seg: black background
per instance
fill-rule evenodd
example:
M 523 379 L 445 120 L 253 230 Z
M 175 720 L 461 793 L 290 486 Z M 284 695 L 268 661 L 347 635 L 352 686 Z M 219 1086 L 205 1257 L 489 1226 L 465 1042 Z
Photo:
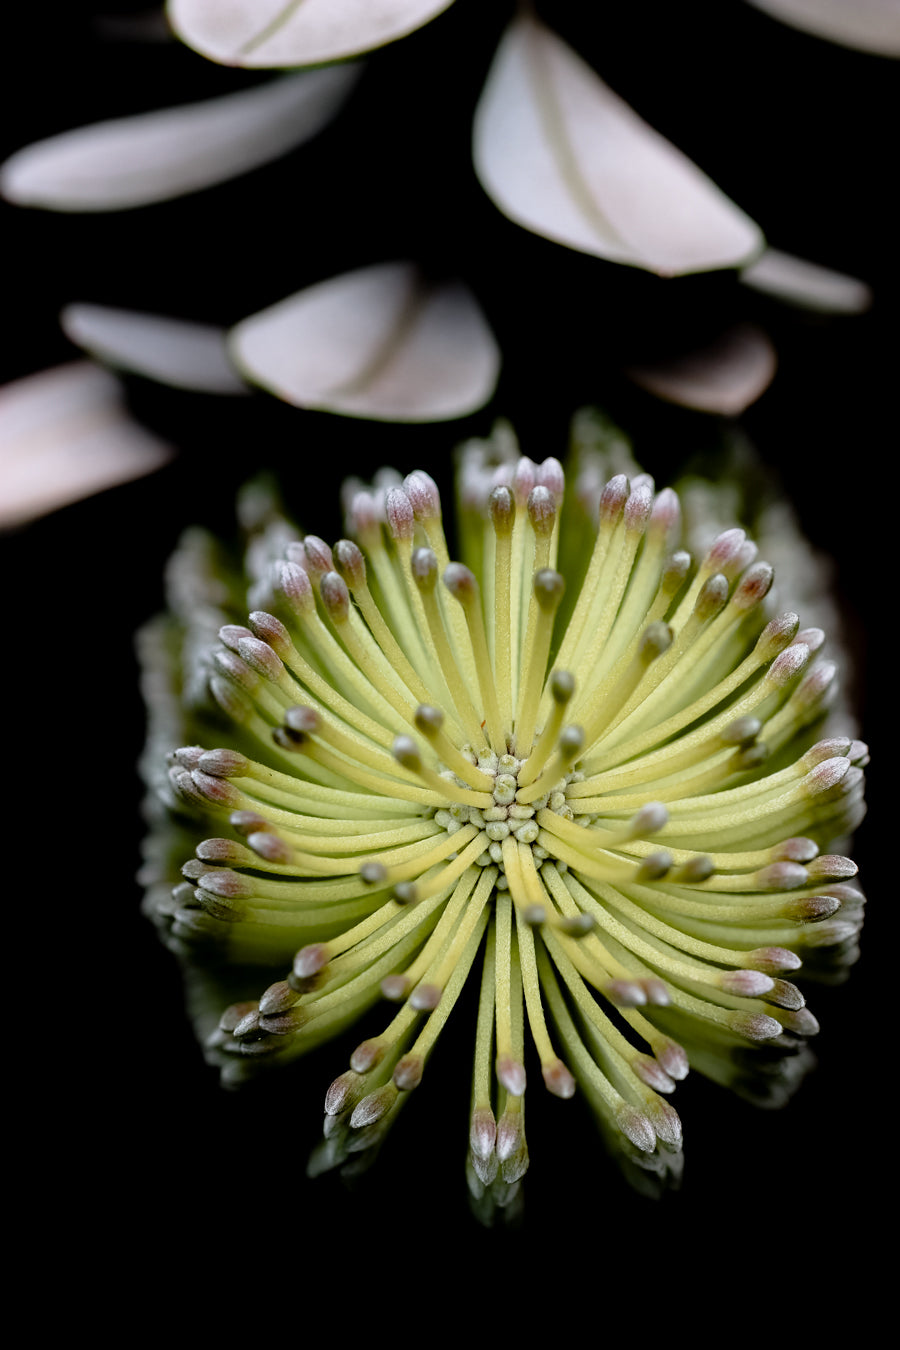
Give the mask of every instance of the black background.
M 458 424 L 399 428 L 298 411 L 265 396 L 221 401 L 127 380 L 132 410 L 181 451 L 162 473 L 72 506 L 0 540 L 5 592 L 9 892 L 8 973 L 22 989 L 7 1027 L 7 1071 L 22 1132 L 21 1166 L 33 1214 L 54 1216 L 72 1250 L 87 1218 L 102 1235 L 102 1262 L 145 1279 L 197 1281 L 210 1295 L 289 1291 L 329 1268 L 356 1288 L 374 1281 L 386 1309 L 424 1259 L 449 1279 L 464 1271 L 502 1287 L 531 1266 L 577 1284 L 599 1259 L 616 1278 L 634 1268 L 649 1287 L 682 1273 L 701 1282 L 713 1270 L 741 1276 L 867 1261 L 868 1241 L 853 1235 L 889 1173 L 881 1077 L 892 1053 L 887 1008 L 889 894 L 875 844 L 889 806 L 877 707 L 893 492 L 896 247 L 889 188 L 896 137 L 896 62 L 836 47 L 778 24 L 744 3 L 627 6 L 541 5 L 540 11 L 629 103 L 699 164 L 765 231 L 772 245 L 866 279 L 876 295 L 870 314 L 825 322 L 782 307 L 721 273 L 666 281 L 561 249 L 509 224 L 483 195 L 468 164 L 471 114 L 510 5 L 499 0 L 460 0 L 436 22 L 376 55 L 342 115 L 318 139 L 271 166 L 191 197 L 120 214 L 67 216 L 1 207 L 6 262 L 3 378 L 22 376 L 77 356 L 58 328 L 57 313 L 69 301 L 107 303 L 228 325 L 303 286 L 358 266 L 404 256 L 466 279 L 479 296 L 505 352 L 500 386 L 489 408 Z M 813 993 L 819 1066 L 786 1113 L 759 1113 L 694 1076 L 676 1094 L 687 1134 L 684 1187 L 658 1204 L 633 1196 L 606 1159 L 580 1106 L 529 1093 L 525 1224 L 514 1233 L 480 1230 L 468 1216 L 464 1180 L 470 1022 L 463 1006 L 373 1171 L 353 1195 L 333 1177 L 307 1182 L 305 1159 L 318 1138 L 321 1097 L 356 1038 L 315 1053 L 289 1080 L 238 1096 L 223 1093 L 197 1050 L 182 1012 L 178 971 L 138 911 L 139 784 L 134 769 L 144 731 L 130 634 L 162 604 L 161 567 L 184 525 L 197 520 L 227 532 L 235 487 L 263 465 L 278 469 L 300 524 L 332 539 L 341 532 L 336 489 L 347 471 L 426 466 L 448 489 L 451 446 L 507 415 L 533 458 L 563 451 L 570 412 L 589 401 L 606 407 L 634 436 L 636 454 L 662 483 L 717 432 L 712 419 L 659 404 L 627 383 L 622 366 L 680 349 L 742 316 L 764 324 L 781 363 L 773 386 L 741 420 L 763 457 L 778 470 L 811 538 L 834 556 L 859 666 L 858 699 L 865 734 L 875 745 L 870 812 L 856 849 L 871 907 L 861 958 L 847 987 Z M 84 3 L 13 19 L 2 153 L 74 125 L 227 92 L 256 78 L 216 67 L 178 46 L 101 42 Z

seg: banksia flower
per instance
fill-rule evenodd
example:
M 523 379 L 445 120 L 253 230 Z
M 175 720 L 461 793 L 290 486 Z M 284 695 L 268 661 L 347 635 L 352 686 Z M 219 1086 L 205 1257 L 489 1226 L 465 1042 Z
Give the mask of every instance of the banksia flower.
M 140 635 L 152 729 L 143 767 L 156 792 L 146 861 L 147 907 L 194 972 L 193 1005 L 209 1053 L 229 1083 L 292 1060 L 349 1027 L 376 1004 L 384 1011 L 379 1030 L 359 1043 L 325 1095 L 326 1141 L 316 1166 L 334 1165 L 378 1142 L 417 1086 L 466 982 L 478 983 L 469 1151 L 472 1194 L 505 1204 L 528 1165 L 523 1108 L 527 1083 L 562 1097 L 585 1096 L 608 1138 L 629 1158 L 676 1156 L 682 1128 L 669 1098 L 691 1065 L 738 1087 L 740 1052 L 760 1043 L 799 1045 L 818 1028 L 792 975 L 830 951 L 832 973 L 851 961 L 863 903 L 849 858 L 821 851 L 861 820 L 865 746 L 824 724 L 836 692 L 835 665 L 820 655 L 825 635 L 772 604 L 773 571 L 740 527 L 720 531 L 696 558 L 683 548 L 679 497 L 638 470 L 596 417 L 577 419 L 569 482 L 556 458 L 538 464 L 519 456 L 508 428 L 459 451 L 459 561 L 450 561 L 437 487 L 424 471 L 347 489 L 348 537 L 333 545 L 293 530 L 258 486 L 243 495 L 240 514 L 248 536 L 244 576 L 228 568 L 207 536 L 189 533 L 169 569 L 170 613 Z M 174 859 L 183 873 L 173 888 L 167 879 Z

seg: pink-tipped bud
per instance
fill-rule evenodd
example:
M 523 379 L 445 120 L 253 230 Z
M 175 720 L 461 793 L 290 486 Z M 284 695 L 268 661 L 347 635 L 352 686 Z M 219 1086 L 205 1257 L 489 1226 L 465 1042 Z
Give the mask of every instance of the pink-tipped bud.
M 770 975 L 799 969 L 802 963 L 799 957 L 793 952 L 781 947 L 769 946 L 755 949 L 743 953 L 747 966 Z
M 652 486 L 646 483 L 639 483 L 636 478 L 632 484 L 632 488 L 624 509 L 624 518 L 626 530 L 632 533 L 643 533 L 649 520 L 653 503 L 653 491 Z
M 709 571 L 728 571 L 733 568 L 739 557 L 742 548 L 746 540 L 746 535 L 743 529 L 734 527 L 719 534 L 714 540 L 704 560 L 703 569 Z
M 538 485 L 533 488 L 527 500 L 527 511 L 530 522 L 535 533 L 539 537 L 547 537 L 552 533 L 557 513 L 556 501 L 548 488 Z
M 422 1056 L 408 1053 L 399 1060 L 393 1071 L 392 1079 L 395 1086 L 401 1091 L 410 1091 L 416 1088 L 421 1082 L 424 1069 L 424 1060 Z
M 415 517 L 412 505 L 409 498 L 401 488 L 393 487 L 387 490 L 385 497 L 385 514 L 389 530 L 394 540 L 411 540 L 413 536 L 415 527 Z
M 726 992 L 743 997 L 758 997 L 772 990 L 774 982 L 770 976 L 756 970 L 736 970 L 729 972 L 722 972 L 718 980 L 719 987 Z
M 315 610 L 315 600 L 312 586 L 309 576 L 304 567 L 294 562 L 286 561 L 277 566 L 276 589 L 285 599 L 293 612 L 299 616 L 311 615 Z
M 667 487 L 656 496 L 650 516 L 649 529 L 652 535 L 663 540 L 664 544 L 677 539 L 680 531 L 681 519 L 681 511 L 680 502 L 676 492 L 671 488 Z
M 514 495 L 509 487 L 502 485 L 498 485 L 492 489 L 488 501 L 488 508 L 493 527 L 498 535 L 507 536 L 511 533 L 514 525 L 516 511 Z
M 777 688 L 782 688 L 799 675 L 810 659 L 809 649 L 805 644 L 799 643 L 788 647 L 777 656 L 770 666 L 765 677 L 767 682 Z
M 619 474 L 610 480 L 604 487 L 601 494 L 599 508 L 599 522 L 601 529 L 605 526 L 610 527 L 616 524 L 621 516 L 628 498 L 630 489 L 627 477 L 623 474 Z
M 296 977 L 303 979 L 312 976 L 324 968 L 329 959 L 329 950 L 326 943 L 316 943 L 305 946 L 296 953 L 293 962 L 293 971 Z
M 518 505 L 524 506 L 536 482 L 536 466 L 532 460 L 526 457 L 519 457 L 514 466 L 511 485 Z
M 561 1060 L 557 1059 L 542 1066 L 542 1074 L 545 1085 L 552 1094 L 562 1099 L 569 1099 L 574 1095 L 576 1088 L 575 1079 L 565 1064 Z
M 728 598 L 729 586 L 727 579 L 722 573 L 716 573 L 709 577 L 700 589 L 694 608 L 694 614 L 699 622 L 706 623 L 720 613 Z
M 810 879 L 814 881 L 832 881 L 839 882 L 846 881 L 856 876 L 858 872 L 858 865 L 851 859 L 841 855 L 821 855 L 812 861 L 807 868 Z
M 254 636 L 249 628 L 240 625 L 225 624 L 218 631 L 219 639 L 225 647 L 232 651 L 237 652 L 239 642 L 244 638 Z
M 358 546 L 352 541 L 343 538 L 335 546 L 333 552 L 335 570 L 341 575 L 351 590 L 363 587 L 366 581 L 366 566 L 364 557 Z
M 769 622 L 763 630 L 756 644 L 755 652 L 761 661 L 770 661 L 791 644 L 799 628 L 799 618 L 796 614 L 788 612 Z
M 648 1117 L 638 1110 L 623 1103 L 616 1111 L 616 1122 L 620 1130 L 639 1150 L 649 1153 L 653 1152 L 656 1146 L 656 1133 Z
M 436 556 L 432 549 L 423 547 L 415 550 L 411 558 L 411 570 L 413 578 L 419 588 L 427 592 L 433 590 L 437 583 L 438 571 L 438 564 Z
M 408 497 L 417 521 L 438 520 L 441 516 L 440 494 L 436 484 L 429 474 L 422 470 L 415 470 L 403 481 L 403 489 Z
M 274 616 L 262 610 L 255 610 L 249 616 L 248 622 L 252 631 L 252 635 L 266 643 L 282 658 L 293 648 L 289 634 L 283 623 Z
M 352 1053 L 350 1059 L 350 1065 L 351 1069 L 361 1074 L 369 1071 L 379 1063 L 385 1054 L 385 1045 L 377 1038 L 370 1038 L 359 1044 Z
M 311 577 L 316 580 L 320 579 L 323 574 L 332 570 L 334 565 L 331 548 L 320 537 L 313 535 L 307 535 L 302 542 L 303 550 L 306 560 L 303 564 Z
M 668 1093 L 675 1091 L 675 1082 L 665 1071 L 654 1057 L 644 1054 L 636 1054 L 631 1061 L 631 1068 L 640 1080 L 657 1092 Z
M 689 1070 L 689 1062 L 688 1057 L 682 1046 L 673 1040 L 666 1038 L 662 1042 L 658 1042 L 655 1049 L 655 1056 L 667 1074 L 675 1081 L 682 1081 L 687 1077 Z
M 286 1012 L 295 1006 L 301 996 L 285 981 L 279 981 L 269 986 L 259 1000 L 259 1010 L 262 1015 L 269 1016 L 280 1014 Z
M 477 1157 L 485 1160 L 493 1154 L 495 1148 L 497 1128 L 493 1113 L 489 1107 L 475 1110 L 471 1118 L 469 1140 L 472 1153 Z
M 351 1129 L 361 1129 L 373 1124 L 384 1117 L 396 1102 L 398 1095 L 398 1090 L 395 1083 L 391 1082 L 364 1097 L 354 1108 L 349 1121 Z
M 359 1073 L 351 1070 L 344 1073 L 334 1080 L 327 1090 L 324 1107 L 326 1114 L 332 1116 L 337 1115 L 354 1107 L 359 1102 L 364 1086 L 364 1077 Z
M 336 571 L 328 571 L 322 576 L 320 584 L 320 593 L 322 601 L 328 615 L 335 624 L 342 624 L 348 620 L 350 609 L 350 599 L 347 584 Z
M 771 588 L 774 578 L 774 570 L 769 563 L 759 562 L 748 568 L 743 574 L 732 598 L 732 603 L 738 610 L 748 610 L 763 600 Z
M 442 580 L 445 587 L 461 604 L 466 605 L 475 600 L 478 595 L 478 584 L 473 572 L 463 564 L 456 562 L 451 562 L 444 571 Z
M 526 1072 L 523 1064 L 518 1060 L 507 1054 L 498 1057 L 496 1063 L 496 1072 L 498 1080 L 513 1096 L 520 1096 L 524 1094 L 526 1087 Z

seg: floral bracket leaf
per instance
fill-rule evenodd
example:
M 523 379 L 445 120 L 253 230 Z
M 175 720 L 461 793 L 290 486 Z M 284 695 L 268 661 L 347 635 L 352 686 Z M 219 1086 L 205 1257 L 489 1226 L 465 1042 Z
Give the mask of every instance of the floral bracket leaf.
M 747 0 L 754 6 L 790 26 L 841 45 L 889 57 L 900 57 L 900 5 L 894 0 L 815 0 Z
M 764 242 L 760 230 L 692 162 L 638 117 L 575 52 L 535 19 L 523 15 L 512 23 L 501 41 L 476 113 L 473 150 L 476 171 L 485 190 L 502 212 L 517 223 L 561 244 L 619 263 L 639 266 L 666 276 L 739 265 L 759 252 Z
M 239 324 L 231 335 L 231 356 L 245 376 L 296 406 L 379 420 L 419 422 L 458 418 L 478 409 L 491 397 L 499 371 L 499 351 L 484 316 L 469 290 L 458 282 L 427 286 L 413 263 L 395 262 L 357 270 L 309 287 Z
M 344 59 L 383 45 L 411 33 L 450 7 L 454 0 L 226 0 L 169 0 L 168 13 L 172 28 L 183 41 L 204 56 L 223 64 L 250 67 L 285 67 L 311 65 Z
M 20 205 L 70 212 L 106 211 L 138 207 L 206 188 L 269 162 L 311 138 L 333 118 L 349 94 L 362 68 L 358 63 L 293 75 L 224 97 L 81 127 L 26 147 L 14 154 L 0 170 L 0 190 L 7 199 Z
M 228 359 L 224 329 L 167 317 L 89 304 L 71 304 L 61 314 L 61 326 L 71 341 L 101 361 L 175 387 L 216 394 L 247 394 L 249 390 Z
M 132 420 L 125 408 L 119 382 L 108 372 L 89 362 L 75 362 L 18 380 L 0 390 L 0 527 L 18 526 L 58 508 L 112 486 L 138 478 L 162 466 L 173 455 L 170 447 Z

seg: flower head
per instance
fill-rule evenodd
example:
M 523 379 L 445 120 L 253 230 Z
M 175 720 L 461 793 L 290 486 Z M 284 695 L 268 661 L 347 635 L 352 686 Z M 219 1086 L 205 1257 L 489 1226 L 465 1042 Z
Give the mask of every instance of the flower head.
M 681 1124 L 668 1099 L 691 1063 L 729 1082 L 731 1051 L 780 1038 L 795 1043 L 818 1029 L 792 974 L 825 948 L 847 960 L 861 917 L 852 861 L 820 850 L 860 821 L 866 747 L 821 725 L 836 690 L 834 663 L 818 657 L 824 634 L 769 604 L 774 571 L 739 527 L 724 530 L 695 559 L 681 547 L 680 498 L 626 461 L 619 472 L 602 422 L 582 416 L 569 481 L 556 458 L 538 464 L 519 456 L 508 428 L 459 452 L 459 561 L 450 561 L 437 485 L 422 471 L 347 488 L 348 535 L 331 547 L 313 534 L 300 538 L 256 488 L 244 497 L 248 618 L 236 624 L 242 580 L 224 571 L 205 535 L 187 535 L 169 571 L 173 614 L 142 633 L 152 725 L 145 764 L 181 825 L 177 840 L 154 834 L 147 854 L 148 908 L 192 961 L 235 970 L 234 1003 L 201 1013 L 209 1054 L 230 1082 L 293 1059 L 353 1024 L 375 1004 L 384 1009 L 381 1029 L 358 1045 L 326 1094 L 326 1163 L 376 1143 L 416 1086 L 467 981 L 478 981 L 469 1164 L 472 1189 L 507 1194 L 528 1167 L 522 1103 L 535 1059 L 545 1088 L 562 1099 L 583 1093 L 606 1131 L 626 1152 L 651 1157 L 680 1148 Z M 178 729 L 205 739 L 172 751 L 164 775 L 159 743 Z M 195 847 L 173 892 L 165 883 L 167 855 Z

